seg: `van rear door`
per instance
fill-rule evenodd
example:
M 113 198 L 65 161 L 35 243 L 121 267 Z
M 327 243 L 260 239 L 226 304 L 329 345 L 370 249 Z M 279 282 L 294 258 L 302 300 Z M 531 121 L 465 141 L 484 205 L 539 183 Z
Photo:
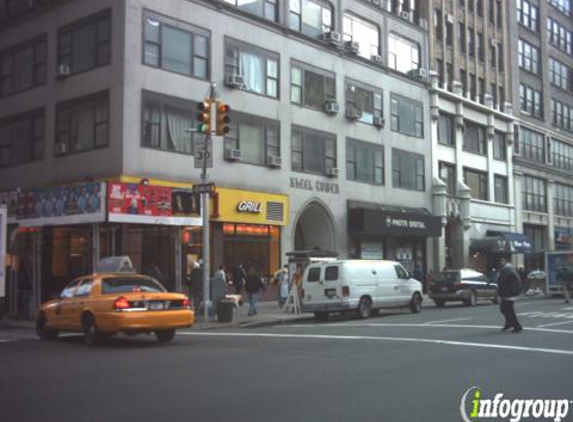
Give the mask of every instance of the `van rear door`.
M 324 264 L 317 266 L 309 267 L 308 271 L 304 280 L 304 298 L 305 302 L 323 303 L 335 300 L 340 300 L 342 297 L 342 292 L 339 279 L 340 275 L 340 269 L 338 264 Z

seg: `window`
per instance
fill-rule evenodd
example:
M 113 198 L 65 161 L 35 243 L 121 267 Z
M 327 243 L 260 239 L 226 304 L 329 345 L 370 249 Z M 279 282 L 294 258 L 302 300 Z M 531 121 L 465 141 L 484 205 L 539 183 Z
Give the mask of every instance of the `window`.
M 423 138 L 423 113 L 422 104 L 394 94 L 391 94 L 391 129 L 406 135 Z
M 455 146 L 455 132 L 454 117 L 455 116 L 441 113 L 439 117 L 438 124 L 438 142 L 443 145 L 451 146 Z
M 565 170 L 573 171 L 573 145 L 553 139 L 552 142 L 552 162 L 554 167 Z
M 256 0 L 247 2 L 239 0 L 224 0 L 225 2 L 230 4 L 238 8 L 238 9 L 257 16 L 262 17 L 271 21 L 278 22 L 277 4 L 277 0 Z
M 548 39 L 550 44 L 564 52 L 570 55 L 573 55 L 573 31 L 569 30 L 565 27 L 561 25 L 558 21 L 550 17 L 547 22 L 548 22 Z
M 446 44 L 451 47 L 453 42 L 453 37 L 454 37 L 453 33 L 454 29 L 454 25 L 451 23 L 447 21 L 446 22 Z
M 22 164 L 42 159 L 44 155 L 45 141 L 45 119 L 44 110 L 42 109 L 10 117 L 0 120 L 0 167 Z
M 559 215 L 573 217 L 573 186 L 563 185 L 564 184 L 555 183 L 554 211 L 556 215 Z
M 381 118 L 383 114 L 382 111 L 382 91 L 370 88 L 353 81 L 347 80 L 346 83 L 346 108 L 354 108 L 363 112 L 359 121 L 370 124 L 374 124 L 374 118 Z
M 443 39 L 443 18 L 442 11 L 439 9 L 435 9 L 434 12 L 434 20 L 435 36 L 438 41 L 442 41 Z
M 468 10 L 471 13 L 475 12 L 474 11 L 474 1 L 476 0 L 467 0 Z
M 489 21 L 493 26 L 495 23 L 495 7 L 494 0 L 489 0 L 488 5 L 488 9 Z
M 523 202 L 523 209 L 530 211 L 545 212 L 547 211 L 546 200 L 546 184 L 545 180 L 527 175 L 523 177 L 523 190 L 522 194 Z
M 210 35 L 209 31 L 198 28 L 189 24 L 154 13 L 146 11 L 144 19 L 144 42 L 143 60 L 144 64 L 181 74 L 202 79 L 208 79 L 210 66 Z
M 482 155 L 487 155 L 487 148 L 485 132 L 486 132 L 485 127 L 479 125 L 470 121 L 465 121 L 464 124 L 465 124 L 463 140 L 463 149 L 466 151 L 473 152 Z
M 573 108 L 558 100 L 551 98 L 551 121 L 553 125 L 564 129 L 569 131 L 573 131 Z
M 337 266 L 330 266 L 325 268 L 325 281 L 334 281 L 338 280 L 339 276 L 339 267 Z
M 232 112 L 231 121 L 229 125 L 230 131 L 225 137 L 225 148 L 233 149 L 237 149 L 241 151 L 241 162 L 260 165 L 266 165 L 268 156 L 280 157 L 279 126 L 279 122 L 245 114 Z
M 493 158 L 499 160 L 505 161 L 507 158 L 507 148 L 506 139 L 504 134 L 496 131 L 494 134 L 493 143 Z
M 326 3 L 308 0 L 290 0 L 289 7 L 289 27 L 294 30 L 315 38 L 319 37 L 322 34 L 332 31 L 332 8 Z
M 483 62 L 485 60 L 485 56 L 484 39 L 483 34 L 479 33 L 477 33 L 477 45 L 478 59 Z
M 569 92 L 573 92 L 573 69 L 572 69 L 559 61 L 549 57 L 549 80 L 553 85 L 558 87 L 564 90 Z
M 495 199 L 494 197 L 495 202 L 505 204 L 509 204 L 508 185 L 507 177 L 502 176 L 498 175 L 494 175 L 494 189 Z
M 524 41 L 520 39 L 518 41 L 518 64 L 520 68 L 535 74 L 539 74 L 539 60 L 540 56 L 539 49 Z
M 323 175 L 326 175 L 328 170 L 337 167 L 336 152 L 336 135 L 317 131 L 300 127 L 293 127 L 291 144 L 292 152 L 291 161 L 292 159 L 292 170 Z
M 345 13 L 343 19 L 343 40 L 357 42 L 359 45 L 359 55 L 370 60 L 373 55 L 379 55 L 380 49 L 379 45 L 380 33 L 378 26 L 357 17 Z
M 58 64 L 69 66 L 71 74 L 82 72 L 110 64 L 111 50 L 110 30 L 111 16 L 110 10 L 108 10 L 60 29 L 58 32 Z
M 538 118 L 543 118 L 542 97 L 541 92 L 523 84 L 520 84 L 520 102 L 521 110 L 526 113 Z
M 504 50 L 503 49 L 503 45 L 500 43 L 499 42 L 497 46 L 498 62 L 497 67 L 500 72 L 503 72 L 504 70 L 504 58 L 503 54 Z
M 497 22 L 497 26 L 500 30 L 502 28 L 504 20 L 503 15 L 501 0 L 496 0 L 496 10 Z
M 464 182 L 470 189 L 471 196 L 473 199 L 486 200 L 488 199 L 488 192 L 487 173 L 478 171 L 473 169 L 463 168 L 463 174 Z
M 420 49 L 418 44 L 394 33 L 390 33 L 388 41 L 388 66 L 393 69 L 403 73 L 407 73 L 412 70 L 420 68 Z
M 466 35 L 467 33 L 465 24 L 460 22 L 458 25 L 459 27 L 459 32 L 458 30 L 459 38 L 459 44 L 460 52 L 465 53 L 466 53 L 467 48 Z
M 6 20 L 17 16 L 25 13 L 31 10 L 36 7 L 40 4 L 46 2 L 46 0 L 4 0 L 4 2 L 0 2 L 0 21 Z
M 393 183 L 393 187 L 410 190 L 423 191 L 425 190 L 425 180 L 424 157 L 425 156 L 398 149 L 392 149 Z
M 81 283 L 77 288 L 74 293 L 73 297 L 82 297 L 89 296 L 93 286 L 93 279 L 86 279 L 81 282 Z
M 0 53 L 0 97 L 11 95 L 37 86 L 44 85 L 46 81 L 46 57 L 47 43 L 45 35 L 44 37 L 19 45 L 4 52 Z
M 463 96 L 467 95 L 468 90 L 468 86 L 467 73 L 465 70 L 461 69 L 460 70 L 460 82 L 462 86 Z
M 61 155 L 89 150 L 98 148 L 107 147 L 109 143 L 109 94 L 106 90 L 106 92 L 58 104 L 57 106 L 56 129 L 56 155 Z
M 467 34 L 468 40 L 468 52 L 470 57 L 475 57 L 475 32 L 473 28 L 468 28 Z
M 539 8 L 531 3 L 527 0 L 517 0 L 517 18 L 520 23 L 525 26 L 529 29 L 535 32 L 539 32 Z
M 521 153 L 523 157 L 529 160 L 541 163 L 545 163 L 545 140 L 543 134 L 521 127 L 519 131 L 519 137 Z
M 193 117 L 195 108 L 194 103 L 176 98 L 166 96 L 147 92 L 143 92 L 142 97 L 143 110 L 142 125 L 142 146 L 145 147 L 187 154 L 194 154 L 192 134 L 187 130 L 194 127 Z
M 104 278 L 102 281 L 102 294 L 108 294 L 128 292 L 151 292 L 155 293 L 160 292 L 166 292 L 165 288 L 153 278 L 133 277 L 115 277 L 113 278 Z
M 75 280 L 68 284 L 62 291 L 60 295 L 61 300 L 62 299 L 71 298 L 75 289 L 81 280 Z
M 274 98 L 278 98 L 279 74 L 279 58 L 278 54 L 236 41 L 228 39 L 226 39 L 225 54 L 225 76 L 236 74 L 243 76 L 244 84 L 242 89 Z
M 457 183 L 456 174 L 456 165 L 440 161 L 439 164 L 439 176 L 442 181 L 446 184 L 447 188 L 447 193 L 450 195 L 456 195 L 456 187 Z
M 563 13 L 567 15 L 570 15 L 572 11 L 571 4 L 571 0 L 549 0 L 549 3 Z
M 315 268 L 310 268 L 308 272 L 307 279 L 308 282 L 317 282 L 320 280 L 320 276 L 321 270 L 320 268 L 314 267 Z
M 347 179 L 362 182 L 380 185 L 384 185 L 384 150 L 382 146 L 351 139 L 347 139 Z
M 483 0 L 476 0 L 476 11 L 478 16 L 483 17 Z
M 291 102 L 307 107 L 324 110 L 326 100 L 335 100 L 336 96 L 335 91 L 335 83 L 334 74 L 316 69 L 311 69 L 300 64 L 293 63 L 291 67 Z

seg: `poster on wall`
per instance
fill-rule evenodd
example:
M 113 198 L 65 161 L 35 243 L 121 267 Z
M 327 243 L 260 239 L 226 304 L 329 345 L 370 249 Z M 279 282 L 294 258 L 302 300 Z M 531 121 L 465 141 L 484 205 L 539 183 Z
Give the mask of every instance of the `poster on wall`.
M 379 260 L 383 260 L 383 246 L 381 243 L 365 242 L 361 242 L 361 259 Z
M 110 182 L 108 186 L 108 221 L 113 222 L 129 223 L 136 224 L 187 225 L 200 226 L 202 222 L 201 217 L 194 213 L 193 196 L 191 190 L 179 189 L 174 189 L 170 187 L 116 182 Z
M 97 182 L 95 183 L 86 183 L 70 186 L 66 186 L 28 190 L 18 194 L 17 217 L 20 225 L 26 227 L 32 227 L 52 225 L 61 225 L 105 222 L 105 199 L 106 187 L 105 183 Z

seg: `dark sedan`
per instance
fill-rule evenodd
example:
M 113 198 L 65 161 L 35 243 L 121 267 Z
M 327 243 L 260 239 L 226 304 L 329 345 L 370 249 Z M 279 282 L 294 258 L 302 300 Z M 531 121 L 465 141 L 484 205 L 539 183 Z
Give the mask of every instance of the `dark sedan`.
M 440 272 L 429 286 L 430 296 L 437 306 L 442 307 L 449 301 L 461 301 L 467 306 L 475 306 L 480 299 L 486 299 L 498 303 L 498 298 L 497 287 L 496 283 L 491 281 L 486 275 L 471 269 L 463 269 L 459 270 L 447 270 Z

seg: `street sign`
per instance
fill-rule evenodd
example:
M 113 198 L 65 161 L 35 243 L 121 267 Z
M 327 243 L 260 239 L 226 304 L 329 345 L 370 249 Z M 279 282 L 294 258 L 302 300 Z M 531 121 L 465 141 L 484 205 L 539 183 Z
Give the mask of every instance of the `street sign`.
M 204 137 L 196 136 L 194 140 L 195 144 L 194 167 L 197 168 L 203 168 L 203 160 L 206 159 L 206 168 L 213 168 L 213 163 L 212 144 L 211 140 L 206 141 Z
M 204 184 L 200 184 L 194 185 L 192 189 L 194 194 L 199 194 L 208 193 L 210 194 L 215 192 L 215 184 L 213 183 L 202 183 Z

